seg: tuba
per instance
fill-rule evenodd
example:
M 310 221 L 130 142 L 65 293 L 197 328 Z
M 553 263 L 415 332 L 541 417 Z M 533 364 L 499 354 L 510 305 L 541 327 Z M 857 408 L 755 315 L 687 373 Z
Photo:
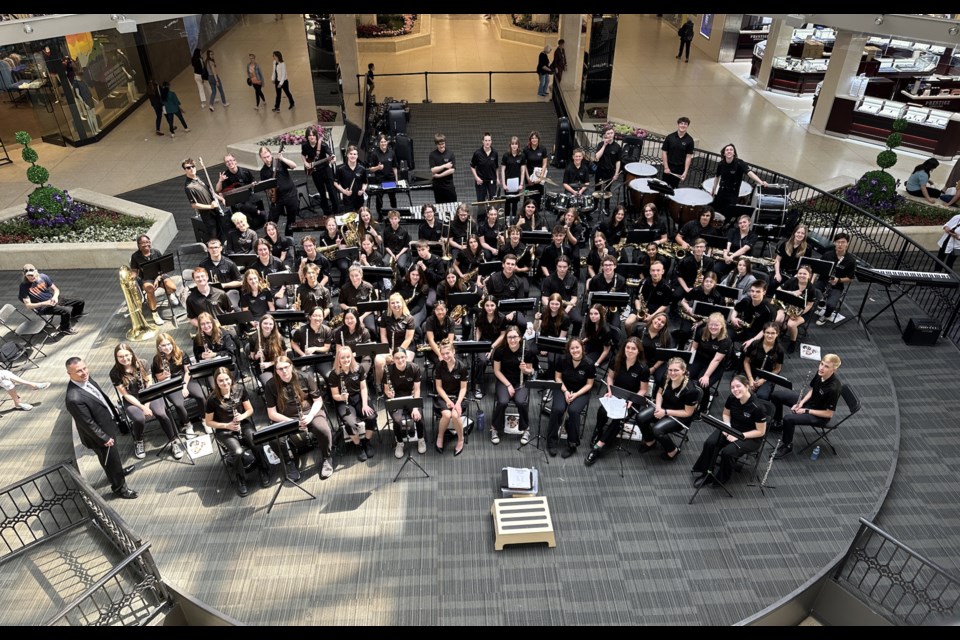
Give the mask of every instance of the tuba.
M 127 340 L 138 341 L 153 339 L 156 334 L 156 330 L 148 325 L 143 315 L 141 296 L 136 279 L 136 274 L 125 265 L 120 268 L 118 273 L 121 287 L 128 310 L 132 326 L 126 333 Z
M 358 214 L 355 212 L 350 212 L 345 215 L 341 226 L 345 246 L 359 246 L 358 218 Z

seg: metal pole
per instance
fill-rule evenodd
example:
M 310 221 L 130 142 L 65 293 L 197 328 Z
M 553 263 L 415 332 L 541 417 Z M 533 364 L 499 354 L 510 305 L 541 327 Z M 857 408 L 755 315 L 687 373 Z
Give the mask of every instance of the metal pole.
M 422 102 L 428 104 L 432 102 L 429 98 L 428 76 L 428 72 L 426 71 L 424 72 L 425 92 L 425 98 Z
M 492 78 L 493 72 L 489 70 L 488 75 L 488 99 L 485 101 L 488 103 L 493 103 L 496 101 L 492 97 Z
M 355 106 L 363 106 L 364 102 L 360 99 L 362 96 L 361 82 L 360 78 L 361 78 L 360 74 L 356 75 L 358 90 L 358 100 L 355 104 Z

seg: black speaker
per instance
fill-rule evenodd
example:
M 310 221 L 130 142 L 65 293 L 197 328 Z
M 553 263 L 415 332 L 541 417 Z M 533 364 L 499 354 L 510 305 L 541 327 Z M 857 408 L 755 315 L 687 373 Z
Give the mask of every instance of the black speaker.
M 401 133 L 396 136 L 394 144 L 394 150 L 398 168 L 401 167 L 401 163 L 405 163 L 406 168 L 409 170 L 415 169 L 413 150 L 413 143 L 410 137 Z
M 936 321 L 929 318 L 911 318 L 908 323 L 902 337 L 905 343 L 912 346 L 932 346 L 936 345 L 939 335 L 942 330 L 941 325 Z
M 402 109 L 391 109 L 387 112 L 386 121 L 388 135 L 393 136 L 400 134 L 406 134 L 407 130 L 407 122 Z
M 571 126 L 567 117 L 561 117 L 558 121 L 554 154 L 553 166 L 559 168 L 565 168 L 571 158 L 573 146 L 573 138 Z

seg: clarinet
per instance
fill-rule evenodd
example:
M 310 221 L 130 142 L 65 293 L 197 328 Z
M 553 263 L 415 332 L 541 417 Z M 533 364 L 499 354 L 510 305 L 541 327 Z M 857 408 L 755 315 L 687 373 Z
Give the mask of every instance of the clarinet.
M 521 341 L 521 345 L 520 347 L 521 351 L 520 368 L 520 382 L 518 388 L 523 388 L 524 382 L 524 372 L 523 368 L 525 364 L 525 356 L 526 346 L 524 341 Z
M 391 393 L 394 393 L 392 383 L 390 378 L 389 371 L 390 364 L 385 363 L 384 368 L 384 391 L 386 394 L 386 390 L 389 386 Z M 395 334 L 391 333 L 390 352 L 391 360 L 394 349 L 394 338 Z
M 233 417 L 233 421 L 237 423 L 238 427 L 237 431 L 239 432 L 239 413 L 237 409 L 242 395 L 242 388 L 238 385 L 231 386 L 231 391 L 227 399 L 227 403 L 231 410 Z

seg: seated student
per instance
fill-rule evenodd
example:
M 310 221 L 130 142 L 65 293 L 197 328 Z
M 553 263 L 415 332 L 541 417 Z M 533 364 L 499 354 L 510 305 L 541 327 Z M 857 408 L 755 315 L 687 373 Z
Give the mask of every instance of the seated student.
M 422 374 L 421 367 L 412 361 L 407 350 L 398 344 L 392 352 L 392 362 L 384 367 L 384 395 L 389 399 L 404 397 L 421 398 L 421 382 Z M 396 441 L 395 452 L 395 458 L 403 458 L 405 430 L 405 420 L 409 418 L 414 424 L 418 450 L 419 454 L 425 454 L 427 449 L 424 433 L 423 415 L 420 409 L 416 408 L 410 409 L 403 408 L 394 410 L 389 413 L 393 426 Z
M 773 391 L 774 385 L 763 378 L 755 374 L 755 370 L 759 369 L 780 375 L 785 355 L 783 348 L 779 345 L 780 327 L 776 322 L 767 322 L 763 328 L 763 339 L 752 342 L 744 352 L 743 364 L 744 374 L 748 381 L 750 389 L 762 400 L 770 400 Z
M 337 413 L 344 424 L 351 440 L 358 449 L 358 460 L 363 462 L 375 456 L 375 450 L 372 445 L 371 440 L 376 429 L 376 412 L 371 408 L 365 374 L 356 360 L 351 347 L 341 345 L 337 350 L 332 371 L 328 377 L 328 383 Z M 360 428 L 361 423 L 364 423 L 365 437 Z
M 698 474 L 693 483 L 698 487 L 711 483 L 714 477 L 721 483 L 727 483 L 734 470 L 737 458 L 746 453 L 756 451 L 760 448 L 767 426 L 767 416 L 763 407 L 751 392 L 749 384 L 745 377 L 739 375 L 734 377 L 730 384 L 731 392 L 725 403 L 721 420 L 743 433 L 743 439 L 739 439 L 718 429 L 711 433 L 704 442 L 701 454 L 693 466 L 692 471 Z M 719 457 L 719 468 L 715 474 L 707 475 L 707 471 L 714 468 Z
M 194 418 L 191 422 L 185 403 L 186 398 L 192 398 L 201 410 L 206 400 L 204 391 L 197 380 L 191 378 L 188 366 L 190 362 L 170 333 L 160 333 L 156 339 L 156 352 L 151 365 L 151 372 L 156 382 L 162 382 L 172 377 L 183 376 L 183 386 L 164 395 L 174 407 L 180 417 L 181 424 L 186 425 L 185 434 L 191 437 L 195 435 L 197 429 L 202 429 L 209 434 L 213 431 L 210 427 L 204 427 L 199 417 Z
M 120 343 L 114 350 L 114 365 L 110 372 L 110 378 L 118 395 L 122 398 L 124 411 L 132 423 L 132 433 L 135 445 L 135 458 L 142 459 L 146 456 L 143 435 L 147 419 L 155 416 L 168 440 L 169 447 L 174 458 L 178 460 L 184 456 L 173 424 L 167 415 L 163 399 L 158 397 L 146 404 L 140 401 L 139 394 L 150 385 L 150 374 L 144 362 L 137 357 L 132 349 L 126 343 Z
M 732 349 L 732 342 L 727 335 L 726 324 L 721 313 L 712 313 L 707 319 L 703 329 L 694 339 L 691 349 L 695 351 L 694 359 L 690 367 L 690 377 L 697 382 L 703 390 L 700 407 L 702 413 L 709 408 L 709 390 L 720 378 L 724 372 L 723 361 Z
M 435 383 L 436 397 L 434 401 L 434 411 L 440 413 L 437 441 L 435 446 L 437 453 L 442 454 L 444 450 L 444 440 L 447 429 L 452 424 L 457 436 L 457 443 L 453 456 L 458 456 L 462 453 L 465 444 L 463 418 L 463 401 L 466 395 L 470 372 L 468 367 L 456 357 L 452 342 L 445 342 L 440 348 L 440 361 L 435 369 Z
M 31 310 L 40 315 L 60 315 L 59 332 L 70 336 L 76 334 L 75 330 L 71 328 L 71 322 L 83 316 L 85 302 L 81 299 L 68 299 L 61 296 L 60 290 L 47 274 L 39 273 L 35 266 L 31 264 L 24 264 L 23 269 L 23 280 L 19 286 L 19 298 L 27 309 Z
M 624 343 L 612 366 L 608 370 L 606 378 L 607 392 L 604 397 L 614 397 L 610 387 L 616 387 L 629 392 L 646 396 L 650 374 L 649 368 L 643 359 L 642 345 L 638 337 L 630 337 Z M 593 447 L 585 459 L 585 465 L 590 466 L 601 456 L 607 443 L 612 442 L 620 432 L 624 419 L 614 419 L 607 425 L 607 413 L 602 404 L 597 415 L 597 422 L 594 430 Z M 644 405 L 636 408 L 642 410 Z M 633 404 L 628 402 L 628 408 Z
M 286 340 L 280 332 L 275 319 L 272 315 L 268 314 L 263 316 L 257 326 L 254 336 L 248 339 L 248 351 L 251 368 L 253 373 L 259 380 L 262 387 L 267 386 L 274 375 L 273 367 L 278 357 L 288 354 L 284 344 Z M 320 315 L 320 312 L 315 310 L 317 314 L 311 314 L 311 321 L 307 323 L 295 334 L 294 341 L 304 332 L 303 327 L 315 327 L 321 323 L 313 319 L 313 315 Z M 329 329 L 320 325 L 325 330 L 329 333 Z M 297 346 L 293 345 L 294 351 L 297 352 Z M 298 355 L 305 355 L 301 351 Z
M 496 349 L 493 354 L 493 368 L 496 381 L 496 401 L 490 435 L 492 444 L 498 445 L 505 426 L 505 417 L 507 405 L 512 402 L 517 406 L 519 429 L 522 433 L 521 444 L 525 444 L 530 441 L 529 422 L 529 389 L 522 384 L 522 380 L 530 380 L 537 364 L 537 356 L 534 350 L 524 345 L 518 327 L 512 326 L 507 328 L 505 344 Z
M 776 409 L 774 425 L 771 429 L 782 429 L 781 442 L 776 452 L 775 458 L 780 459 L 790 454 L 794 448 L 792 444 L 796 425 L 826 425 L 833 416 L 841 394 L 842 384 L 834 374 L 841 364 L 839 356 L 827 353 L 822 359 L 806 393 L 801 397 L 798 392 L 780 387 L 773 392 L 771 399 Z M 784 406 L 789 406 L 789 413 L 784 413 Z
M 310 430 L 318 440 L 318 457 L 322 462 L 320 477 L 325 480 L 333 474 L 332 455 L 332 434 L 321 396 L 310 397 L 306 394 L 290 359 L 286 356 L 279 356 L 274 366 L 275 375 L 271 383 L 265 387 L 264 403 L 267 408 L 267 416 L 273 423 L 282 422 L 291 419 L 298 419 L 301 431 Z M 288 437 L 285 444 L 287 459 L 287 477 L 294 482 L 300 479 L 297 459 Z
M 213 389 L 205 404 L 205 423 L 213 428 L 216 439 L 223 445 L 227 452 L 226 460 L 237 479 L 236 489 L 239 496 L 244 497 L 248 495 L 245 470 L 243 445 L 241 439 L 249 445 L 253 450 L 259 464 L 261 485 L 265 487 L 269 485 L 269 463 L 253 443 L 254 425 L 252 421 L 253 407 L 243 385 L 235 385 L 230 369 L 221 366 L 213 374 L 214 383 Z
M 767 289 L 767 283 L 762 280 L 757 280 L 750 285 L 748 297 L 742 299 L 735 304 L 730 319 L 733 340 L 742 344 L 744 350 L 753 342 L 762 337 L 762 328 L 766 323 L 777 320 L 778 314 L 772 305 L 764 300 L 764 295 Z
M 783 326 L 790 340 L 787 350 L 788 355 L 794 353 L 797 347 L 799 326 L 809 321 L 814 316 L 814 310 L 819 299 L 819 293 L 811 283 L 812 269 L 806 265 L 801 265 L 797 271 L 795 276 L 782 284 L 780 290 L 786 293 L 792 294 L 802 299 L 804 303 L 803 308 L 787 307 L 784 313 Z
M 155 294 L 157 288 L 162 287 L 166 293 L 171 305 L 179 305 L 179 300 L 176 295 L 177 286 L 172 278 L 159 273 L 154 280 L 144 280 L 141 268 L 144 263 L 158 259 L 163 256 L 158 250 L 153 248 L 150 236 L 143 234 L 137 238 L 138 250 L 132 253 L 130 263 L 130 269 L 136 273 L 138 282 L 145 295 L 154 323 L 160 326 L 164 323 L 157 310 L 158 306 Z
M 589 401 L 589 395 L 592 390 L 596 373 L 596 368 L 586 355 L 583 342 L 578 338 L 571 338 L 567 343 L 566 356 L 561 359 L 554 375 L 556 381 L 562 384 L 560 391 L 553 394 L 547 445 L 550 456 L 556 456 L 558 451 L 559 431 L 565 415 L 567 418 L 567 447 L 562 457 L 567 458 L 574 454 L 580 442 L 580 413 Z
M 639 446 L 639 453 L 651 452 L 659 444 L 663 450 L 661 458 L 668 461 L 674 461 L 680 451 L 673 442 L 669 434 L 681 431 L 685 425 L 688 429 L 694 418 L 699 391 L 695 380 L 688 374 L 686 362 L 679 357 L 668 360 L 666 367 L 666 380 L 658 390 L 654 407 L 648 407 L 640 411 L 637 422 L 641 431 L 642 441 Z
M 50 386 L 50 382 L 32 382 L 20 377 L 8 370 L 4 369 L 0 369 L 0 385 L 8 394 L 12 400 L 15 408 L 24 411 L 29 411 L 33 409 L 33 405 L 21 401 L 21 399 L 15 388 L 16 384 L 24 384 L 29 386 L 36 390 L 43 390 Z

